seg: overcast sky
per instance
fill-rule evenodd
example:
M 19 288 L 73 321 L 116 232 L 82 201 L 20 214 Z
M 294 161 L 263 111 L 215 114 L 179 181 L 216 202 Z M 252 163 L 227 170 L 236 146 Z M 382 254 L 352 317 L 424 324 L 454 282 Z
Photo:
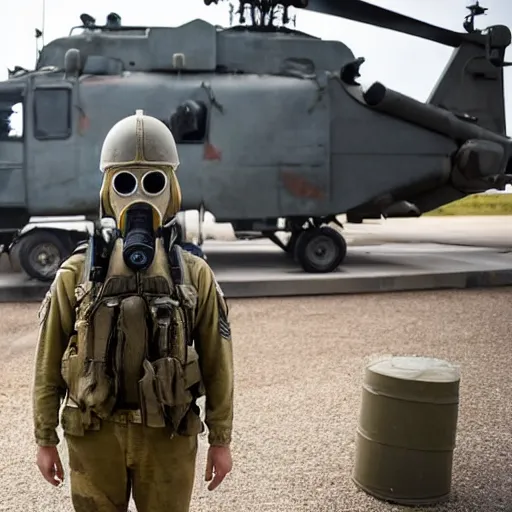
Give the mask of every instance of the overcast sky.
M 342 41 L 351 48 L 356 57 L 363 56 L 367 59 L 361 70 L 361 79 L 364 83 L 378 80 L 390 87 L 420 100 L 426 100 L 438 77 L 449 59 L 452 49 L 432 42 L 359 23 L 311 13 L 299 12 L 297 16 L 297 29 L 325 39 Z M 222 2 L 222 6 L 205 6 L 202 0 L 145 0 L 139 3 L 122 0 L 92 0 L 82 1 L 46 0 L 45 27 L 45 42 L 67 35 L 72 26 L 80 24 L 79 15 L 84 12 L 91 14 L 99 23 L 103 22 L 110 11 L 117 12 L 122 18 L 123 24 L 176 26 L 196 18 L 201 18 L 215 24 L 229 26 L 228 2 Z M 43 28 L 43 0 L 1 0 L 0 14 L 4 25 L 0 35 L 0 79 L 8 78 L 6 68 L 17 65 L 33 69 L 36 52 L 34 33 L 35 28 Z M 462 23 L 471 0 L 371 0 L 371 3 L 453 30 L 462 31 Z M 487 15 L 478 17 L 476 23 L 480 29 L 493 24 L 505 24 L 512 28 L 512 0 L 481 0 L 482 6 L 490 8 Z M 505 70 L 505 95 L 507 106 L 507 133 L 512 136 L 512 68 Z M 512 62 L 512 48 L 508 48 L 507 58 Z

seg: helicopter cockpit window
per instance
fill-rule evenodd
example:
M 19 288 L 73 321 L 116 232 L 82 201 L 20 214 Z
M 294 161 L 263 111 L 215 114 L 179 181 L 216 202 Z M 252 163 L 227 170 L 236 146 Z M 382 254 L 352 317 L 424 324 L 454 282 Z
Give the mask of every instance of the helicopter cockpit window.
M 34 95 L 34 135 L 38 140 L 61 139 L 67 139 L 71 134 L 71 90 L 63 88 L 51 88 L 46 89 L 36 89 Z
M 23 138 L 23 99 L 21 95 L 17 94 L 0 94 L 0 141 L 21 141 Z

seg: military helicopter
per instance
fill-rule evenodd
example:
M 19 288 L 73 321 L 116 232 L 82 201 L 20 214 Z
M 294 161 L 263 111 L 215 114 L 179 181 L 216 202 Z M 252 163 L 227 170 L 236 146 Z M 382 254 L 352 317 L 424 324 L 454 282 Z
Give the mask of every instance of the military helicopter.
M 477 3 L 469 8 L 461 33 L 434 26 L 359 0 L 256 0 L 239 2 L 239 24 L 223 29 L 198 18 L 178 27 L 123 26 L 118 14 L 111 13 L 103 26 L 87 13 L 69 35 L 49 42 L 41 48 L 34 71 L 16 68 L 0 86 L 0 226 L 6 246 L 31 216 L 97 215 L 101 174 L 97 171 L 102 141 L 112 124 L 139 109 L 162 120 L 176 136 L 182 163 L 178 172 L 183 192 L 183 210 L 211 211 L 217 222 L 231 222 L 235 230 L 257 231 L 277 244 L 307 272 L 325 273 L 335 271 L 345 258 L 347 247 L 336 218 L 345 213 L 349 222 L 395 215 L 419 215 L 468 195 L 493 188 L 502 189 L 512 181 L 512 140 L 506 136 L 503 82 L 504 54 L 512 39 L 509 27 L 498 25 L 481 31 L 474 27 L 474 18 L 486 11 Z M 366 88 L 357 83 L 364 58 L 357 58 L 343 42 L 323 40 L 291 28 L 293 9 L 314 11 L 405 33 L 453 47 L 452 57 L 426 103 L 417 101 L 377 82 Z M 26 254 L 49 243 L 57 247 L 60 258 L 67 256 L 76 242 L 49 228 L 30 230 L 14 241 L 23 244 L 22 266 L 29 275 L 41 279 L 54 277 L 37 269 Z M 7 120 L 15 105 L 23 106 L 23 134 L 15 133 Z M 281 230 L 290 235 L 287 244 L 275 235 Z M 204 0 L 207 6 L 219 0 Z

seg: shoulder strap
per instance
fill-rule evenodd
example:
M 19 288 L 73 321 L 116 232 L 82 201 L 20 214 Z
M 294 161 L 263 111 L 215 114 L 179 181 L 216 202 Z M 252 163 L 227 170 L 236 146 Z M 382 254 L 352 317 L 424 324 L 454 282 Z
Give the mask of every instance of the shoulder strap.
M 71 254 L 73 255 L 78 254 L 83 254 L 87 252 L 89 246 L 89 242 L 88 241 L 84 241 L 84 242 L 79 243 L 72 252 Z
M 168 254 L 169 256 L 170 269 L 172 278 L 174 283 L 178 285 L 186 284 L 190 284 L 190 278 L 189 267 L 185 258 L 184 255 L 185 252 L 189 252 L 179 244 L 173 244 Z
M 175 285 L 179 285 L 184 284 L 185 272 L 185 262 L 183 261 L 182 248 L 177 244 L 173 244 L 170 249 L 168 253 L 170 268 L 171 277 Z
M 176 286 L 185 285 L 190 285 L 190 274 L 188 262 L 184 255 L 185 250 L 178 244 L 173 244 L 168 253 L 171 277 L 175 286 L 174 291 L 177 294 L 176 297 L 180 302 L 184 299 L 183 294 L 183 290 L 177 291 Z M 188 309 L 185 309 L 185 322 L 186 342 L 189 347 L 193 344 L 193 319 Z
M 94 283 L 102 283 L 105 277 L 111 252 L 116 239 L 115 235 L 108 241 L 105 240 L 99 230 L 95 230 L 89 237 L 87 241 L 82 242 L 77 245 L 72 254 L 85 254 L 85 262 L 82 282 L 92 281 Z

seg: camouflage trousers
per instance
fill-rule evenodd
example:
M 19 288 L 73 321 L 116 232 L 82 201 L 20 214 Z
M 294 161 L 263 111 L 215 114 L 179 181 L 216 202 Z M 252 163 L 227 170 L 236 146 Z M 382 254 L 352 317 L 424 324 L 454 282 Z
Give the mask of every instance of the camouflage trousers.
M 71 435 L 68 431 L 65 435 L 69 453 L 70 477 L 72 500 L 75 512 L 127 512 L 131 492 L 138 512 L 188 512 L 193 488 L 197 450 L 197 436 L 171 436 L 168 428 L 150 428 L 130 421 L 128 414 L 117 413 L 111 421 L 103 421 L 100 428 L 93 430 L 87 430 L 81 435 Z

